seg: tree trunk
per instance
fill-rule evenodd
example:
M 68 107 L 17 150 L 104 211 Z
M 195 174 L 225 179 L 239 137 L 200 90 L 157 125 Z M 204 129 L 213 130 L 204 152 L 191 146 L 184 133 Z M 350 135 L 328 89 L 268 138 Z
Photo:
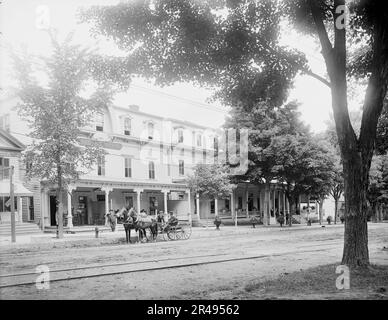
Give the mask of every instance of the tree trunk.
M 338 198 L 333 199 L 335 200 L 335 207 L 334 216 L 335 214 L 334 219 L 334 223 L 335 225 L 337 221 L 338 211 Z
M 369 171 L 370 166 L 361 164 L 361 157 L 357 154 L 353 156 L 353 161 L 348 161 L 344 162 L 345 186 L 344 192 L 345 200 L 345 225 L 344 246 L 342 264 L 350 266 L 360 266 L 364 267 L 369 265 L 368 239 L 367 222 L 367 202 L 366 198 L 368 183 L 365 179 L 365 170 Z
M 62 174 L 60 166 L 58 166 L 57 175 L 58 173 L 58 186 L 56 194 L 57 194 L 58 210 L 57 208 L 58 218 L 58 237 L 59 239 L 63 238 L 63 206 L 62 179 Z
M 322 224 L 322 216 L 323 204 L 324 200 L 323 198 L 319 200 L 319 214 L 320 224 Z

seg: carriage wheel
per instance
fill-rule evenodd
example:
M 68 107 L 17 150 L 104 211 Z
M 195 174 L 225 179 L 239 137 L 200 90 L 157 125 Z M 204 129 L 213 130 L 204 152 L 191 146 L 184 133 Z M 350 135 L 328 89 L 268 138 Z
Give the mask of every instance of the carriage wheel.
M 169 240 L 177 240 L 177 232 L 176 228 L 171 228 L 171 229 L 167 231 L 167 235 Z
M 192 231 L 191 226 L 181 226 L 180 233 L 180 239 L 186 240 L 190 238 Z

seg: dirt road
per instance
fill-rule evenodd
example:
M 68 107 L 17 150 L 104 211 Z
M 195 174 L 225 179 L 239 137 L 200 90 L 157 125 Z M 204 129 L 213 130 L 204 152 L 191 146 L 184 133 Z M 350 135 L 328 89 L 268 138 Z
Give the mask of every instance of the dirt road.
M 292 228 L 264 230 L 260 229 L 250 233 L 200 238 L 193 238 L 189 240 L 128 245 L 124 244 L 98 247 L 59 249 L 25 252 L 15 252 L 8 250 L 1 253 L 1 275 L 9 274 L 35 272 L 37 266 L 46 265 L 52 270 L 68 269 L 63 275 L 70 276 L 78 275 L 78 279 L 59 281 L 49 283 L 49 289 L 39 289 L 34 285 L 0 288 L 1 299 L 185 299 L 239 299 L 239 292 L 248 284 L 254 281 L 275 279 L 282 274 L 330 263 L 338 263 L 341 259 L 343 244 L 343 226 L 327 226 L 323 228 Z M 369 248 L 372 263 L 388 265 L 388 251 L 382 249 L 388 246 L 388 223 L 369 224 Z M 6 284 L 9 278 L 1 276 L 0 285 Z M 52 272 L 51 280 L 59 276 Z M 106 272 L 110 275 L 95 276 Z

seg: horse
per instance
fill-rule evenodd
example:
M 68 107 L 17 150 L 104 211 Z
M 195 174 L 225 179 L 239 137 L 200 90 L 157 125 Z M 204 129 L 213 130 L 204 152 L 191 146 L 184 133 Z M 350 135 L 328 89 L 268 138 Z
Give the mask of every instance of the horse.
M 131 243 L 130 236 L 130 232 L 132 228 L 139 232 L 139 241 L 142 241 L 146 234 L 146 228 L 150 228 L 152 238 L 155 242 L 157 237 L 158 231 L 158 226 L 156 220 L 150 217 L 144 218 L 138 216 L 133 208 L 126 207 L 128 208 L 123 207 L 118 213 L 118 216 L 123 216 L 124 220 L 123 223 L 126 234 L 126 239 L 127 243 Z
M 123 207 L 117 214 L 118 217 L 122 218 L 123 222 L 124 229 L 126 234 L 126 243 L 131 243 L 130 237 L 131 233 L 131 229 L 135 229 L 136 233 L 138 231 L 137 227 L 134 222 L 134 219 L 132 215 L 132 212 L 134 212 L 134 209 L 133 208 L 129 209 L 128 207 Z
M 147 219 L 138 218 L 136 219 L 135 217 L 135 223 L 139 231 L 139 237 L 141 242 L 144 236 L 145 238 L 146 236 L 146 231 L 147 227 L 149 229 L 151 233 L 151 237 L 153 241 L 157 241 L 156 240 L 158 233 L 158 226 L 157 222 L 154 218 L 150 217 L 147 217 Z

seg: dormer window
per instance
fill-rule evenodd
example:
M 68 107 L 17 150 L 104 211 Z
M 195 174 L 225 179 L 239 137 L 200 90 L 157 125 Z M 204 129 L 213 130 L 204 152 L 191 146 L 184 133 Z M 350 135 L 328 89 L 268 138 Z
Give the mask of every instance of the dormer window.
M 97 113 L 95 116 L 95 127 L 96 131 L 101 131 L 101 132 L 103 131 L 104 123 L 104 114 L 102 113 Z
M 148 125 L 148 139 L 152 140 L 154 136 L 154 124 L 151 122 L 149 122 Z
M 131 135 L 131 118 L 127 117 L 125 118 L 124 119 L 124 135 L 129 135 L 127 136 Z

